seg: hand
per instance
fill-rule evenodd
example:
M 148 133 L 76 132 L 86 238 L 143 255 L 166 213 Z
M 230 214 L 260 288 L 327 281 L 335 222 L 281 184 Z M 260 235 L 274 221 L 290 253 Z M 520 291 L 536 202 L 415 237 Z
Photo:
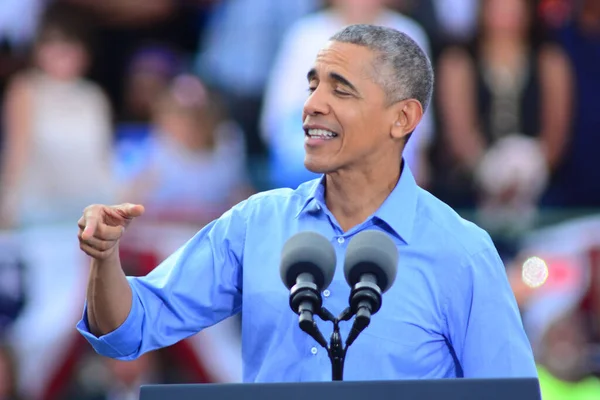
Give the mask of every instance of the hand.
M 117 206 L 95 205 L 88 206 L 84 211 L 83 215 L 78 222 L 79 230 L 78 236 L 80 244 L 80 248 L 91 257 L 100 260 L 104 260 L 112 256 L 118 247 L 117 244 L 125 229 L 134 218 L 142 215 L 144 211 L 144 206 L 126 203 Z

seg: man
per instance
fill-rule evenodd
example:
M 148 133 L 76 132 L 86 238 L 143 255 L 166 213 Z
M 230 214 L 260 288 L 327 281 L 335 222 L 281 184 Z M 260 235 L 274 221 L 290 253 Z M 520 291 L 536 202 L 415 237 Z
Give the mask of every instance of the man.
M 461 377 L 537 376 L 532 353 L 501 261 L 488 235 L 416 185 L 410 169 L 402 164 L 402 149 L 430 102 L 433 84 L 433 71 L 427 56 L 409 36 L 391 29 L 368 25 L 352 25 L 337 33 L 321 51 L 308 75 L 309 94 L 303 114 L 307 168 L 325 176 L 294 189 L 280 189 L 255 195 L 236 206 L 203 229 L 145 278 L 126 278 L 119 265 L 118 242 L 124 228 L 144 211 L 141 205 L 90 206 L 79 221 L 81 248 L 93 258 L 86 309 L 78 328 L 101 355 L 131 360 L 150 350 L 172 344 L 243 310 L 242 352 L 245 382 L 330 380 L 330 362 L 325 351 L 316 347 L 315 341 L 298 328 L 298 318 L 288 307 L 289 292 L 279 280 L 279 254 L 286 240 L 299 231 L 313 230 L 327 237 L 336 248 L 338 264 L 333 282 L 324 294 L 324 305 L 336 315 L 348 306 L 349 288 L 343 277 L 343 255 L 348 242 L 359 231 L 374 229 L 386 232 L 397 244 L 400 255 L 397 281 L 384 296 L 382 309 L 373 317 L 371 324 L 348 350 L 344 374 L 347 380 Z M 341 324 L 343 338 L 348 336 L 350 323 Z M 319 324 L 324 334 L 329 335 L 331 325 Z

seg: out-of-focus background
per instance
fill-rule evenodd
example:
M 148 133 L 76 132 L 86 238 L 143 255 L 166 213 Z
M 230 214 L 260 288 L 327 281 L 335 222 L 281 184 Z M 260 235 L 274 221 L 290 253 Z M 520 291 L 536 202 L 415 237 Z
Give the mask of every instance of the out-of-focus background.
M 1 0 L 0 5 L 0 333 L 0 399 L 136 399 L 140 383 L 235 382 L 241 378 L 239 320 L 235 317 L 176 345 L 127 363 L 97 357 L 73 328 L 81 315 L 89 262 L 78 249 L 76 223 L 84 207 L 93 203 L 140 202 L 148 211 L 127 234 L 121 247 L 124 267 L 132 275 L 144 275 L 205 224 L 252 193 L 277 187 L 293 187 L 314 176 L 303 167 L 302 105 L 307 97 L 305 75 L 321 45 L 345 24 L 368 23 L 389 26 L 411 35 L 432 58 L 437 76 L 434 103 L 410 141 L 404 156 L 422 186 L 491 232 L 506 265 L 537 360 L 545 400 L 600 399 L 600 101 L 600 0 Z

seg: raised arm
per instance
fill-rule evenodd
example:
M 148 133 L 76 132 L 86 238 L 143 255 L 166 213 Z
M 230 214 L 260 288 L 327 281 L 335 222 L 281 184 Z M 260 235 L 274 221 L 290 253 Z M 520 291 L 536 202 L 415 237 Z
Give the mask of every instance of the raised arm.
M 146 352 L 171 345 L 240 311 L 241 307 L 242 275 L 242 261 L 246 227 L 244 213 L 246 201 L 238 205 L 208 225 L 145 277 L 124 277 L 116 251 L 104 261 L 93 263 L 84 315 L 77 327 L 100 355 L 121 359 L 134 359 Z

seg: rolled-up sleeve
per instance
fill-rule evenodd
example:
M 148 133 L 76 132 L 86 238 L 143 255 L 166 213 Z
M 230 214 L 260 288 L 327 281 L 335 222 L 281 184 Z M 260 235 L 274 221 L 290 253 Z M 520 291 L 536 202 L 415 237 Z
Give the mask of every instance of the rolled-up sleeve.
M 465 378 L 538 377 L 530 343 L 524 329 L 516 301 L 508 281 L 503 263 L 494 247 L 490 245 L 485 249 L 467 257 L 459 271 L 447 302 L 448 307 L 446 313 L 450 341 Z
M 247 200 L 236 206 L 208 225 L 145 277 L 127 277 L 132 291 L 132 305 L 129 315 L 122 325 L 111 333 L 97 337 L 90 332 L 87 317 L 87 303 L 85 307 L 82 318 L 77 325 L 78 330 L 99 354 L 109 357 L 124 360 L 134 359 L 149 351 L 169 346 L 239 312 L 242 306 L 242 270 L 246 225 Z
M 115 358 L 126 357 L 136 352 L 140 346 L 140 336 L 136 327 L 141 326 L 144 316 L 140 299 L 138 294 L 134 292 L 132 298 L 132 304 L 130 312 L 124 323 L 114 331 L 103 336 L 97 337 L 90 332 L 87 316 L 87 301 L 85 304 L 82 318 L 77 325 L 77 329 L 86 339 L 92 346 L 96 352 L 108 357 Z

